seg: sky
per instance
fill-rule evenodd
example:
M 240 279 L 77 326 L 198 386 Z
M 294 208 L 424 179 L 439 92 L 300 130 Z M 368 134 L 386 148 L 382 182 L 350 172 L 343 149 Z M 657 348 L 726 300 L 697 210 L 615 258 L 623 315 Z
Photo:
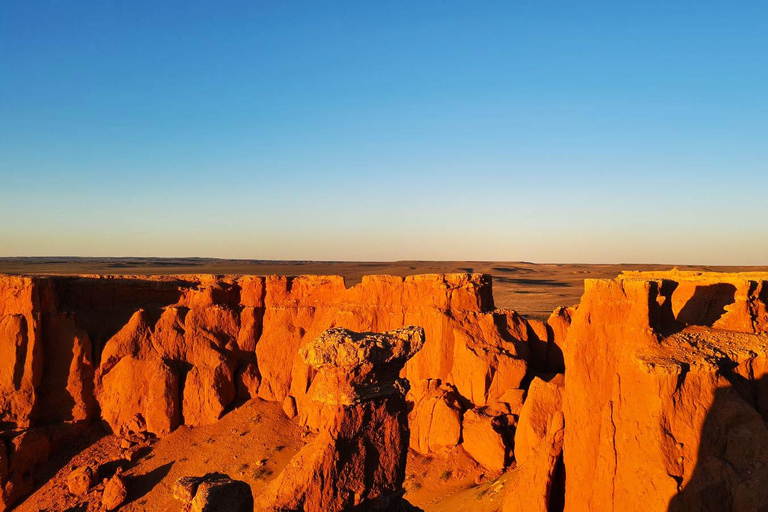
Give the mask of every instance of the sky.
M 0 0 L 0 256 L 192 256 L 261 259 L 338 260 L 521 260 L 539 262 L 713 264 L 768 264 L 768 2 L 714 1 L 356 1 L 213 1 Z

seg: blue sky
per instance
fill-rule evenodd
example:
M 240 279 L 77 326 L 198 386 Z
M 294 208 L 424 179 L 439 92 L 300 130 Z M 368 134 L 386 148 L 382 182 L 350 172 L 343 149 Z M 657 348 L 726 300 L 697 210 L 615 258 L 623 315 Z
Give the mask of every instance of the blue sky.
M 764 2 L 451 2 L 194 2 L 28 1 L 0 1 L 0 255 L 197 256 L 280 259 L 382 260 L 403 259 L 487 259 L 550 262 L 626 262 L 768 264 L 768 5 Z

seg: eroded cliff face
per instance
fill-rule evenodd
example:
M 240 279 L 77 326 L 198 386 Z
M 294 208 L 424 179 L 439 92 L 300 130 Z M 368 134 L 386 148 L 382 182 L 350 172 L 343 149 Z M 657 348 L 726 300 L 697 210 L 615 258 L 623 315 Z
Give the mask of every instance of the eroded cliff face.
M 564 457 L 567 475 L 565 507 L 567 511 L 698 510 L 760 510 L 768 500 L 768 379 L 768 318 L 766 311 L 768 275 L 762 274 L 626 273 L 614 280 L 586 281 L 585 292 L 564 342 L 566 372 L 564 397 L 565 433 Z
M 238 400 L 256 397 L 282 403 L 287 414 L 323 442 L 301 456 L 288 480 L 302 485 L 303 459 L 316 475 L 333 475 L 337 441 L 394 447 L 386 480 L 394 486 L 366 487 L 370 499 L 399 492 L 405 442 L 414 451 L 433 458 L 463 450 L 483 466 L 490 480 L 511 469 L 504 510 L 554 510 L 562 508 L 565 477 L 565 510 L 757 510 L 768 501 L 768 274 L 626 273 L 613 280 L 588 280 L 580 305 L 556 310 L 547 322 L 527 321 L 512 311 L 494 310 L 489 277 L 475 274 L 398 277 L 370 276 L 349 289 L 339 277 L 222 276 L 106 277 L 92 276 L 0 277 L 0 510 L 33 489 L 35 469 L 60 445 L 90 423 L 100 420 L 122 437 L 147 432 L 161 437 L 182 425 L 207 425 L 215 422 Z M 339 370 L 336 349 L 345 343 L 308 346 L 330 328 L 378 334 L 411 325 L 423 329 L 423 347 L 401 358 L 395 371 L 369 379 L 377 355 L 370 353 L 347 370 Z M 322 495 L 340 509 L 356 501 L 334 495 L 334 489 L 309 486 L 302 493 Z M 377 423 L 390 437 L 368 439 L 370 422 Z M 365 460 L 350 471 L 365 481 Z M 396 376 L 409 382 L 391 395 Z M 349 475 L 346 490 L 357 485 Z M 407 417 L 409 436 L 401 429 Z
M 312 411 L 312 400 L 307 395 L 316 373 L 299 354 L 299 349 L 329 328 L 342 327 L 356 331 L 379 332 L 416 324 L 425 330 L 424 348 L 406 364 L 402 374 L 414 385 L 409 400 L 418 401 L 430 382 L 450 387 L 459 399 L 456 444 L 460 439 L 460 423 L 464 410 L 509 401 L 509 389 L 519 389 L 527 371 L 528 339 L 536 336 L 526 321 L 512 311 L 494 311 L 490 277 L 477 274 L 408 276 L 367 276 L 355 287 L 346 288 L 342 277 L 304 276 L 293 278 L 278 276 L 130 276 L 114 277 L 92 276 L 0 277 L 0 421 L 5 449 L 0 457 L 0 478 L 8 504 L 31 489 L 35 465 L 55 448 L 50 431 L 56 425 L 80 426 L 101 419 L 117 434 L 143 431 L 163 436 L 181 425 L 202 425 L 216 422 L 237 397 L 289 402 L 304 420 Z M 45 441 L 24 452 L 34 431 Z

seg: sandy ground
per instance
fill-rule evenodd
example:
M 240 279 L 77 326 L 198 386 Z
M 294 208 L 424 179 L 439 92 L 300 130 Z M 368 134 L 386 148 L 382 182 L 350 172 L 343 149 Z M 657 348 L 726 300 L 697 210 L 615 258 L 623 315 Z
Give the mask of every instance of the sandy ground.
M 122 460 L 120 441 L 115 435 L 107 435 L 96 425 L 77 443 L 45 464 L 40 474 L 43 484 L 13 510 L 20 512 L 55 511 L 73 510 L 85 512 L 99 510 L 103 483 L 96 484 L 86 496 L 77 497 L 67 491 L 67 478 L 73 469 L 87 465 L 100 469 L 99 481 L 112 475 L 121 466 L 129 493 L 121 511 L 177 512 L 181 504 L 173 498 L 173 483 L 182 476 L 199 476 L 211 472 L 220 472 L 248 483 L 256 496 L 281 472 L 304 443 L 299 426 L 284 415 L 280 404 L 254 399 L 227 413 L 217 424 L 193 428 L 185 426 L 141 449 L 137 458 L 131 462 Z M 504 495 L 504 486 L 509 474 L 490 474 L 467 455 L 460 446 L 439 457 L 428 458 L 410 451 L 407 464 L 405 487 L 408 501 L 425 511 L 453 511 L 492 512 L 498 510 Z
M 171 434 L 158 440 L 141 452 L 141 456 L 136 461 L 123 463 L 124 475 L 129 492 L 127 500 L 120 511 L 178 512 L 181 504 L 173 498 L 172 488 L 175 481 L 182 476 L 201 476 L 210 472 L 220 472 L 249 483 L 255 496 L 283 470 L 290 460 L 304 444 L 299 426 L 287 418 L 279 404 L 256 399 L 245 403 L 227 414 L 215 424 L 192 428 L 183 425 Z M 103 484 L 95 485 L 86 497 L 75 497 L 67 491 L 67 479 L 72 469 L 89 463 L 92 467 L 107 466 L 100 477 L 110 477 L 118 465 L 114 461 L 120 457 L 119 439 L 112 435 L 105 435 L 83 449 L 70 461 L 55 472 L 57 459 L 51 461 L 47 480 L 36 492 L 22 502 L 15 510 L 22 512 L 77 510 L 98 510 Z
M 473 272 L 487 273 L 493 276 L 495 307 L 513 309 L 530 318 L 546 318 L 555 307 L 577 304 L 583 291 L 583 280 L 587 278 L 612 278 L 624 270 L 669 270 L 671 265 L 641 265 L 537 264 L 525 262 L 419 261 L 375 262 L 326 262 L 231 260 L 191 258 L 161 259 L 155 258 L 0 258 L 0 273 L 21 274 L 205 274 L 306 275 L 342 275 L 348 286 L 359 283 L 363 275 L 386 274 L 401 276 L 430 273 Z M 731 267 L 679 266 L 680 270 L 706 270 L 727 272 L 768 270 L 768 267 Z

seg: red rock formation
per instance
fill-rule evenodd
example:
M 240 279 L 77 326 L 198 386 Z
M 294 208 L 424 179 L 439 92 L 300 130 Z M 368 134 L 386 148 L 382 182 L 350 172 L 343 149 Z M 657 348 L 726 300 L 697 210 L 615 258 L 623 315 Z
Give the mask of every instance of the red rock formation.
M 424 343 L 424 332 L 422 328 L 409 327 L 380 334 L 354 332 L 337 328 L 326 331 L 314 342 L 301 349 L 302 358 L 318 372 L 308 393 L 311 400 L 310 422 L 320 433 L 304 447 L 258 500 L 258 510 L 301 510 L 307 512 L 340 512 L 358 507 L 362 510 L 372 510 L 388 506 L 402 495 L 408 440 L 407 413 L 403 384 L 399 383 L 398 375 L 405 362 L 421 349 Z
M 553 506 L 552 491 L 557 466 L 562 455 L 563 440 L 565 428 L 563 415 L 561 411 L 556 411 L 549 417 L 539 442 L 528 451 L 526 457 L 526 462 L 512 472 L 507 484 L 508 490 L 505 496 L 502 509 L 503 512 L 549 512 L 553 510 L 562 510 L 562 502 L 557 506 Z
M 439 380 L 428 380 L 420 384 L 424 389 L 415 390 L 414 396 L 420 397 L 415 404 L 409 416 L 410 438 L 410 447 L 418 452 L 423 454 L 438 453 L 458 445 L 461 441 L 463 408 L 460 399 L 453 386 L 441 384 Z
M 302 416 L 315 373 L 299 355 L 299 349 L 329 327 L 344 327 L 359 331 L 383 331 L 411 324 L 423 326 L 427 337 L 423 350 L 407 364 L 403 373 L 414 385 L 434 378 L 454 387 L 458 399 L 470 407 L 495 403 L 520 385 L 526 373 L 527 341 L 531 331 L 526 321 L 513 312 L 493 310 L 490 278 L 479 274 L 412 276 L 407 278 L 371 275 L 349 289 L 340 277 L 172 276 L 141 277 L 63 276 L 39 277 L 0 276 L 0 424 L 7 426 L 3 436 L 8 447 L 20 432 L 7 429 L 71 423 L 83 424 L 100 417 L 117 433 L 143 430 L 162 435 L 182 424 L 199 425 L 215 422 L 238 396 L 290 401 Z M 9 447 L 4 453 L 4 467 L 17 467 L 27 459 Z M 7 498 L 11 501 L 30 486 L 16 483 Z M 0 485 L 9 484 L 8 473 L 0 473 Z M 409 399 L 417 401 L 422 397 L 413 393 Z
M 212 473 L 199 477 L 182 477 L 175 482 L 173 489 L 174 498 L 182 502 L 181 511 L 186 512 L 216 512 L 220 511 L 235 512 L 253 512 L 253 498 L 251 489 L 246 482 L 235 480 L 226 475 L 218 473 Z
M 514 442 L 514 454 L 518 465 L 524 464 L 528 458 L 530 453 L 545 437 L 552 418 L 555 414 L 562 411 L 562 395 L 564 383 L 564 374 L 558 374 L 549 381 L 545 381 L 539 378 L 534 378 L 527 392 L 527 396 L 520 412 L 516 428 Z
M 768 430 L 766 420 L 768 353 L 768 324 L 765 310 L 767 274 L 710 274 L 669 272 L 665 273 L 627 273 L 614 280 L 587 280 L 585 293 L 574 317 L 565 342 L 566 378 L 564 408 L 566 427 L 564 453 L 567 474 L 566 511 L 645 510 L 758 510 L 768 499 Z
M 507 466 L 510 458 L 510 441 L 504 437 L 510 437 L 508 431 L 505 436 L 506 425 L 502 415 L 483 407 L 469 410 L 464 415 L 462 426 L 463 441 L 462 446 L 471 457 L 491 471 L 500 472 Z

